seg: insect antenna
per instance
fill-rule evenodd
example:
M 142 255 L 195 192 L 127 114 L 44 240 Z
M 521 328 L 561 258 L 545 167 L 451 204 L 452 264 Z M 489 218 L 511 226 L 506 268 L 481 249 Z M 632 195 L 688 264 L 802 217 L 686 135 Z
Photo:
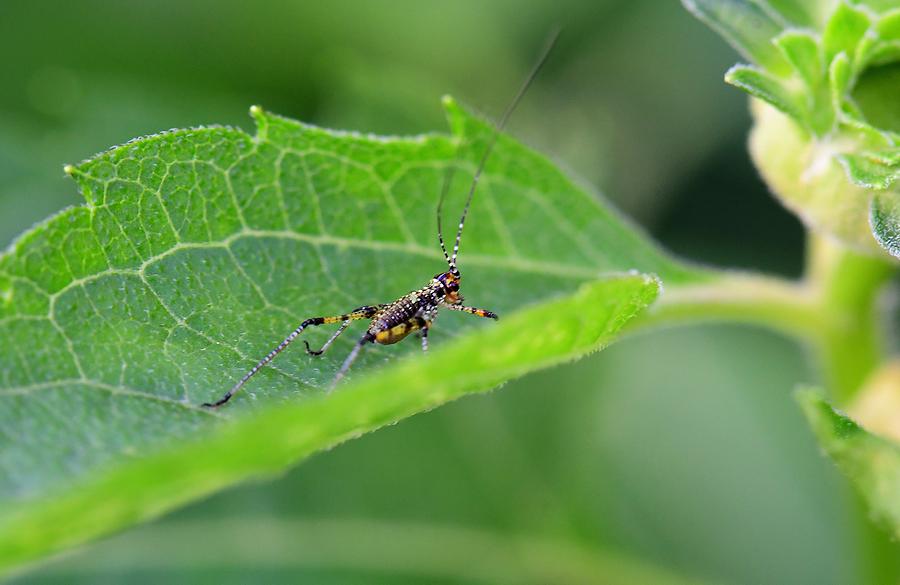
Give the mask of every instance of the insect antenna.
M 447 259 L 452 273 L 458 274 L 456 263 L 459 251 L 461 238 L 466 218 L 482 172 L 491 153 L 502 131 L 511 115 L 545 63 L 559 36 L 561 30 L 557 27 L 550 35 L 539 58 L 522 85 L 504 112 L 499 122 L 495 127 L 493 134 L 480 160 L 472 180 L 462 215 L 461 216 L 452 255 Z M 439 237 L 446 257 L 447 253 L 440 230 L 440 210 L 449 182 L 445 175 L 445 182 L 438 209 Z
M 442 207 L 452 181 L 455 169 L 451 166 L 446 169 L 444 176 L 443 183 L 436 213 L 437 219 L 437 230 L 441 249 L 450 268 L 455 272 L 455 267 L 449 255 L 443 238 L 442 227 Z

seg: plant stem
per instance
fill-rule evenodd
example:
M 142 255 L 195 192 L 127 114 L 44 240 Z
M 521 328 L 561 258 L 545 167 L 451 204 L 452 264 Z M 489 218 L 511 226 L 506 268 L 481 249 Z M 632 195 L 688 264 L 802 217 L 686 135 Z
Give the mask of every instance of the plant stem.
M 810 235 L 807 273 L 802 281 L 796 282 L 746 273 L 724 272 L 708 283 L 672 287 L 664 292 L 658 303 L 628 327 L 630 332 L 661 326 L 713 321 L 751 324 L 768 328 L 797 339 L 813 349 L 831 395 L 839 405 L 846 403 L 883 359 L 882 323 L 876 318 L 876 297 L 895 269 L 888 260 L 856 253 L 818 236 Z
M 869 377 L 884 361 L 884 322 L 877 313 L 877 296 L 894 271 L 894 265 L 885 259 L 858 254 L 822 237 L 811 234 L 809 238 L 806 281 L 819 292 L 818 302 L 822 320 L 821 332 L 814 344 L 818 359 L 834 402 L 841 406 L 848 406 Z M 854 515 L 859 539 L 857 544 L 866 582 L 895 582 L 898 574 L 894 543 L 889 541 L 884 532 L 869 520 L 867 507 L 857 494 L 848 494 L 849 503 Z
M 684 325 L 706 322 L 730 322 L 762 326 L 808 342 L 815 341 L 819 328 L 819 316 L 812 291 L 804 284 L 747 273 L 725 272 L 711 282 L 702 284 L 678 286 L 665 289 L 657 303 L 626 327 L 630 333 L 656 327 Z
M 885 259 L 863 255 L 846 249 L 820 236 L 810 235 L 806 281 L 819 292 L 818 304 L 821 315 L 821 331 L 817 341 L 818 358 L 833 399 L 840 405 L 846 404 L 861 387 L 864 381 L 884 359 L 884 344 L 883 323 L 879 320 L 876 309 L 878 293 L 893 273 L 893 266 Z

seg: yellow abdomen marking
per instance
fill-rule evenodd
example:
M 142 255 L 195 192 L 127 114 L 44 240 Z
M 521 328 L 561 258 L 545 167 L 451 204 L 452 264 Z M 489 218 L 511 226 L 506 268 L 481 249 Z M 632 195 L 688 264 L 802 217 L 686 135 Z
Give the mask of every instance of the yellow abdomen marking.
M 419 328 L 416 323 L 407 321 L 388 329 L 376 333 L 375 338 L 376 343 L 387 345 L 397 343 Z

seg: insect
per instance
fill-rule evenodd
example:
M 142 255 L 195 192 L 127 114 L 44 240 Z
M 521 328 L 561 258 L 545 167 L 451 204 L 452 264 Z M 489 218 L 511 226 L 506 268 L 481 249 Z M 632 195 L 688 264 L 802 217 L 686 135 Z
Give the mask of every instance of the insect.
M 339 327 L 318 351 L 311 349 L 308 342 L 304 341 L 307 353 L 314 356 L 322 355 L 354 320 L 369 319 L 369 326 L 344 361 L 333 379 L 331 389 L 343 378 L 365 346 L 372 343 L 387 345 L 396 343 L 415 332 L 420 337 L 423 351 L 428 350 L 428 335 L 440 308 L 468 313 L 482 318 L 499 319 L 496 314 L 488 310 L 464 305 L 460 290 L 461 276 L 457 262 L 465 221 L 482 172 L 497 140 L 510 116 L 545 62 L 560 33 L 555 31 L 523 84 L 501 117 L 475 171 L 459 223 L 451 255 L 445 244 L 441 222 L 443 204 L 451 181 L 451 171 L 446 174 L 437 207 L 437 229 L 439 243 L 448 266 L 447 270 L 436 275 L 426 284 L 390 303 L 362 306 L 342 315 L 309 318 L 304 321 L 250 370 L 217 401 L 203 404 L 204 407 L 216 408 L 225 404 L 260 370 L 270 362 L 309 327 L 340 323 Z

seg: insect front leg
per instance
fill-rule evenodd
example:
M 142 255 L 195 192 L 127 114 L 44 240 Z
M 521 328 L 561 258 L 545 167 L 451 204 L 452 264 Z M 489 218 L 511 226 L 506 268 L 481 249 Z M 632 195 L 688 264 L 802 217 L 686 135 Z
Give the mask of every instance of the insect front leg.
M 487 310 L 463 305 L 451 304 L 445 305 L 447 309 L 457 311 L 468 313 L 479 317 L 488 318 L 496 320 L 500 317 L 496 314 Z
M 377 312 L 378 307 L 363 306 L 348 314 L 324 317 L 317 317 L 306 319 L 277 346 L 271 351 L 249 371 L 227 392 L 218 400 L 214 402 L 202 403 L 203 407 L 216 408 L 225 404 L 261 369 L 269 363 L 293 341 L 308 327 L 360 319 L 373 315 Z

